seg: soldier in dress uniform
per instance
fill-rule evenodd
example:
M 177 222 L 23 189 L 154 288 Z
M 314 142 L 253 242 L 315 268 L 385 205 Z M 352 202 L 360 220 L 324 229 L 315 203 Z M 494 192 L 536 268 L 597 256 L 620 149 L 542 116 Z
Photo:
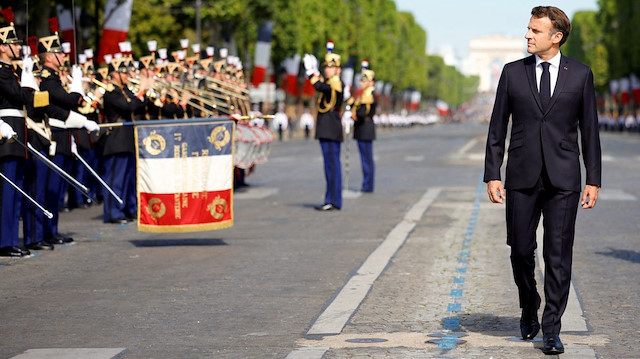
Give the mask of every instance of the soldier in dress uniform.
M 342 181 L 340 155 L 340 148 L 343 137 L 343 130 L 341 122 L 340 109 L 343 99 L 343 84 L 340 78 L 341 70 L 340 55 L 333 53 L 333 42 L 329 41 L 327 45 L 327 52 L 324 63 L 324 77 L 321 76 L 318 70 L 318 62 L 314 55 L 306 54 L 303 60 L 307 75 L 318 94 L 318 112 L 315 138 L 319 140 L 323 155 L 326 184 L 326 190 L 324 204 L 315 208 L 322 211 L 339 210 L 342 206 Z
M 374 164 L 372 142 L 376 139 L 375 126 L 373 119 L 376 111 L 376 100 L 374 94 L 374 90 L 375 84 L 374 79 L 375 73 L 368 68 L 368 61 L 364 60 L 362 64 L 362 70 L 360 84 L 362 91 L 361 96 L 355 100 L 352 109 L 354 120 L 354 137 L 357 141 L 361 160 L 363 175 L 362 192 L 374 192 Z
M 23 205 L 22 215 L 23 219 L 23 231 L 25 247 L 30 250 L 53 250 L 55 245 L 44 241 L 44 228 L 46 219 L 43 211 L 34 206 Z M 35 108 L 31 103 L 26 105 L 28 117 L 34 122 L 29 122 L 27 133 L 27 140 L 31 146 L 43 156 L 47 156 L 50 144 L 51 134 L 46 113 L 49 106 Z M 46 201 L 47 178 L 48 167 L 42 160 L 34 155 L 29 155 L 25 163 L 24 191 L 37 202 L 42 204 Z M 37 45 L 39 40 L 34 36 L 27 39 L 29 46 L 29 52 L 37 56 L 32 57 L 34 63 L 33 72 L 38 85 L 41 68 L 39 62 Z
M 102 134 L 104 143 L 103 148 L 104 178 L 109 187 L 124 201 L 122 206 L 108 194 L 104 193 L 104 222 L 124 224 L 135 219 L 137 215 L 136 180 L 135 143 L 133 126 L 109 127 Z M 128 87 L 129 81 L 129 70 L 122 58 L 118 59 L 113 58 L 109 63 L 110 89 L 104 94 L 104 111 L 106 123 L 114 123 L 125 122 L 144 119 L 135 117 L 135 113 L 145 106 L 143 100 L 147 88 L 141 87 L 138 94 L 134 94 Z
M 71 171 L 74 159 L 75 144 L 72 139 L 72 130 L 81 128 L 91 132 L 99 130 L 98 124 L 77 111 L 84 106 L 84 91 L 82 87 L 82 71 L 79 66 L 74 66 L 71 72 L 71 79 L 68 85 L 69 93 L 64 87 L 61 79 L 62 74 L 59 69 L 64 66 L 65 55 L 62 51 L 56 27 L 51 29 L 55 34 L 40 38 L 38 42 L 38 50 L 42 67 L 40 88 L 49 92 L 50 102 L 47 112 L 51 129 L 51 136 L 52 144 L 49 149 L 49 154 L 56 165 L 68 173 Z M 53 219 L 45 222 L 44 233 L 44 240 L 49 243 L 58 244 L 73 242 L 73 238 L 58 234 L 58 213 L 68 184 L 58 174 L 48 174 L 45 207 L 54 214 Z
M 9 25 L 0 28 L 0 117 L 2 121 L 0 128 L 3 139 L 0 145 L 0 173 L 19 187 L 23 187 L 24 171 L 27 154 L 25 148 L 17 143 L 12 143 L 7 139 L 11 138 L 15 142 L 19 141 L 26 145 L 25 106 L 30 104 L 39 107 L 46 106 L 48 102 L 48 93 L 40 92 L 32 72 L 33 62 L 30 58 L 23 61 L 23 69 L 19 75 L 11 64 L 11 60 L 18 59 L 21 52 L 21 41 L 17 38 L 13 24 L 13 13 L 4 9 L 3 14 Z M 20 247 L 19 238 L 19 220 L 21 212 L 22 196 L 7 181 L 1 181 L 0 186 L 0 256 L 22 257 L 30 254 L 30 250 Z
M 98 132 L 89 132 L 84 129 L 72 130 L 73 140 L 75 141 L 79 155 L 94 169 L 99 168 L 99 163 L 95 148 Z M 86 95 L 85 104 L 78 110 L 90 120 L 96 122 L 100 122 L 100 114 L 102 106 L 102 97 L 105 90 L 99 87 L 92 82 L 88 82 L 83 80 L 82 85 Z M 74 161 L 72 175 L 81 183 L 85 185 L 89 188 L 89 197 L 96 198 L 100 187 L 98 181 L 93 177 L 88 169 L 79 161 Z M 71 209 L 76 208 L 86 208 L 93 204 L 92 200 L 86 197 L 77 189 L 70 187 L 69 190 L 68 207 Z M 95 78 L 95 68 L 92 59 L 87 58 L 86 52 L 78 55 L 79 65 L 81 66 L 83 75 L 86 79 L 91 80 Z

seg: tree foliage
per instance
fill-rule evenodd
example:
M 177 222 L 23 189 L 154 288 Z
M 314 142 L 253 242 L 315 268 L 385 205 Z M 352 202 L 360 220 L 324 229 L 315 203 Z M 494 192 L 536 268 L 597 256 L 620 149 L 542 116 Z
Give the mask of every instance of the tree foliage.
M 359 70 L 360 59 L 367 58 L 375 71 L 377 79 L 393 83 L 394 90 L 415 89 L 423 93 L 423 98 L 447 98 L 452 105 L 459 105 L 462 97 L 448 95 L 452 90 L 451 84 L 474 83 L 472 78 L 464 78 L 457 70 L 433 63 L 441 61 L 437 56 L 426 55 L 427 32 L 416 23 L 412 14 L 398 11 L 394 0 L 201 0 L 200 14 L 202 27 L 201 46 L 229 47 L 231 54 L 239 55 L 249 70 L 253 59 L 258 26 L 267 19 L 274 22 L 271 58 L 275 71 L 279 71 L 282 60 L 295 54 L 313 53 L 319 58 L 324 57 L 326 40 L 332 39 L 335 43 L 335 51 L 343 56 L 344 62 L 351 56 L 355 59 L 355 69 Z M 129 35 L 135 57 L 147 54 L 147 40 L 157 40 L 159 47 L 178 50 L 180 38 L 189 38 L 192 44 L 197 41 L 196 26 L 196 0 L 134 0 Z M 92 20 L 78 33 L 80 46 L 97 48 L 99 41 L 105 0 L 75 0 L 74 4 Z M 30 25 L 39 36 L 46 35 L 46 18 L 55 16 L 55 6 L 60 3 L 70 9 L 73 0 L 29 0 L 29 17 L 33 24 L 45 24 L 37 29 Z M 18 0 L 3 3 L 24 3 Z
M 640 2 L 636 0 L 598 0 L 599 10 L 595 12 L 577 12 L 572 20 L 572 32 L 563 50 L 567 55 L 587 64 L 593 69 L 596 87 L 602 92 L 606 91 L 610 80 L 628 76 L 632 73 L 640 74 L 640 26 Z

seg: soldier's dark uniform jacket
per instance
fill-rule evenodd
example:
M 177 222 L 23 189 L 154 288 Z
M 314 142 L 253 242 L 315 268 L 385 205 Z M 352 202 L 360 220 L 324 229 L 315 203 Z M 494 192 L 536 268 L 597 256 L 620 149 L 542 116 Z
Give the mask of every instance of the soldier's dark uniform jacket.
M 72 156 L 71 149 L 71 132 L 64 128 L 64 123 L 69 116 L 70 111 L 77 110 L 83 101 L 82 95 L 78 93 L 70 93 L 65 90 L 60 79 L 59 72 L 44 65 L 41 75 L 40 89 L 48 91 L 50 98 L 50 104 L 47 111 L 52 132 L 52 140 L 56 142 L 56 153 L 68 156 Z
M 318 112 L 315 138 L 320 139 L 336 141 L 343 141 L 343 133 L 340 115 L 340 109 L 343 99 L 343 86 L 342 82 L 338 76 L 334 76 L 323 82 L 319 76 L 312 76 L 310 80 L 314 87 L 319 93 L 318 102 Z
M 373 121 L 373 117 L 376 111 L 376 101 L 373 93 L 374 89 L 375 88 L 371 87 L 364 89 L 364 90 L 360 99 L 356 100 L 353 111 L 356 113 L 356 120 L 354 124 L 354 138 L 357 140 L 363 140 L 367 141 L 371 140 L 375 140 L 376 136 L 375 131 L 375 125 Z
M 144 106 L 144 103 L 139 99 L 126 87 L 121 87 L 114 84 L 112 90 L 105 93 L 104 98 L 104 108 L 105 122 L 110 123 L 125 122 L 137 120 L 142 120 L 142 118 L 136 118 L 134 115 L 138 109 Z M 126 153 L 135 154 L 134 131 L 133 126 L 124 126 L 120 127 L 114 127 L 105 131 L 102 135 L 104 143 L 103 155 L 107 156 L 122 153 Z
M 32 106 L 34 98 L 34 90 L 27 88 L 22 88 L 19 82 L 20 78 L 19 74 L 15 71 L 12 65 L 4 63 L 0 63 L 0 115 L 4 122 L 8 123 L 16 133 L 18 137 L 16 140 L 26 144 L 26 127 L 24 115 L 20 116 L 18 111 L 23 111 L 27 105 Z M 18 144 L 5 143 L 0 148 L 0 157 L 15 157 L 26 158 L 26 149 Z M 3 110 L 14 110 L 9 112 L 2 113 Z

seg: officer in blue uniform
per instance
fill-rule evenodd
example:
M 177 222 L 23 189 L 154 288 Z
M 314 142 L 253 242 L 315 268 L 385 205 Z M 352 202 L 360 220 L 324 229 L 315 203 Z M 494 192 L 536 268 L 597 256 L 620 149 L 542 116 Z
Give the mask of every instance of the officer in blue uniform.
M 363 61 L 360 85 L 362 92 L 361 96 L 355 100 L 352 110 L 355 117 L 354 128 L 354 137 L 357 141 L 361 160 L 363 175 L 362 192 L 374 192 L 374 175 L 375 169 L 373 155 L 373 149 L 372 142 L 376 139 L 375 126 L 373 119 L 376 109 L 376 100 L 374 94 L 374 79 L 375 73 L 368 68 L 368 61 Z
M 342 181 L 340 155 L 340 147 L 343 140 L 343 131 L 340 114 L 340 109 L 343 99 L 343 86 L 340 76 L 341 72 L 340 55 L 333 53 L 333 42 L 329 41 L 327 45 L 328 52 L 325 57 L 324 66 L 324 77 L 321 76 L 318 70 L 318 62 L 314 55 L 306 54 L 303 60 L 307 75 L 318 94 L 318 111 L 315 138 L 319 140 L 323 155 L 326 184 L 326 190 L 324 204 L 314 208 L 321 211 L 341 210 L 342 204 Z
M 133 126 L 125 126 L 107 128 L 102 132 L 104 171 L 103 178 L 114 192 L 125 202 L 121 206 L 114 198 L 107 193 L 104 194 L 104 222 L 122 224 L 132 221 L 136 218 L 137 214 L 135 143 Z M 145 89 L 140 89 L 140 93 L 136 95 L 127 87 L 129 83 L 129 70 L 122 58 L 118 59 L 110 60 L 109 71 L 111 81 L 109 90 L 104 94 L 104 114 L 106 123 L 113 123 L 143 120 L 142 115 L 136 116 L 138 114 L 143 114 L 145 105 L 143 101 Z
M 12 60 L 17 59 L 20 54 L 21 42 L 16 36 L 12 21 L 14 19 L 6 19 L 11 25 L 0 28 L 0 117 L 3 121 L 0 130 L 4 138 L 0 141 L 0 172 L 8 179 L 18 186 L 23 187 L 26 150 L 15 141 L 26 145 L 25 106 L 30 105 L 41 107 L 48 105 L 48 93 L 39 91 L 32 72 L 33 62 L 28 60 L 22 66 L 26 69 L 19 74 L 11 64 Z M 0 184 L 0 256 L 21 257 L 30 255 L 30 251 L 20 246 L 19 237 L 19 218 L 21 213 L 22 197 L 10 184 L 3 180 Z

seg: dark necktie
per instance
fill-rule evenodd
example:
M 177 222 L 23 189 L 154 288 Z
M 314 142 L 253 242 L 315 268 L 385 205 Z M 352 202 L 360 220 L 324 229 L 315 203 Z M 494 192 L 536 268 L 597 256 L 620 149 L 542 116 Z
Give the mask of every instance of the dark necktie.
M 540 81 L 540 88 L 539 93 L 542 107 L 543 111 L 546 111 L 551 97 L 550 92 L 550 74 L 549 69 L 550 63 L 546 62 L 541 63 L 543 69 Z

